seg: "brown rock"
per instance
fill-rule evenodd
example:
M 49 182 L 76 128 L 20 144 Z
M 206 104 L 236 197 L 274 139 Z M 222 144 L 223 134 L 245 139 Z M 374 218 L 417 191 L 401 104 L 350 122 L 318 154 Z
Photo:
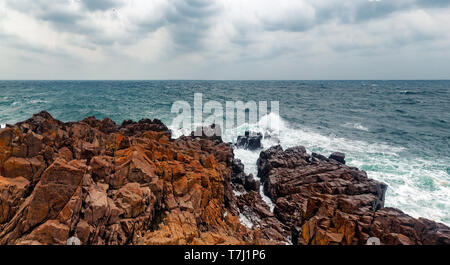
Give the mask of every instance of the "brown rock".
M 22 177 L 12 178 L 5 178 L 0 175 L 0 225 L 10 220 L 13 216 L 21 204 L 24 200 L 30 182 L 26 179 Z
M 336 162 L 336 155 L 330 159 L 317 159 L 318 155 L 314 155 L 313 159 L 308 155 L 303 147 L 290 148 L 284 151 L 278 146 L 262 152 L 258 161 L 258 174 L 264 182 L 264 191 L 276 202 L 275 214 L 282 223 L 289 226 L 295 231 L 297 227 L 301 227 L 297 239 L 292 240 L 301 244 L 365 244 L 368 237 L 373 236 L 381 239 L 382 244 L 442 244 L 450 240 L 450 231 L 448 227 L 431 221 L 426 222 L 422 219 L 415 219 L 393 208 L 384 208 L 384 196 L 387 186 L 382 183 L 367 178 L 366 173 L 355 168 L 344 165 L 342 161 Z

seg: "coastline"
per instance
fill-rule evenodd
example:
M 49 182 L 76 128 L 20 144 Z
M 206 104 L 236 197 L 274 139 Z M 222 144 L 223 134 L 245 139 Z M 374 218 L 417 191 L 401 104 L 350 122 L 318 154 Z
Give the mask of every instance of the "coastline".
M 232 147 L 220 138 L 185 136 L 172 140 L 170 130 L 159 120 L 124 121 L 120 126 L 107 118 L 102 121 L 89 117 L 81 121 L 64 123 L 56 120 L 47 112 L 41 112 L 28 120 L 0 130 L 0 197 L 2 208 L 0 219 L 0 244 L 64 244 L 66 239 L 76 234 L 84 244 L 311 244 L 340 244 L 347 245 L 364 244 L 370 236 L 379 238 L 382 244 L 450 244 L 450 227 L 423 218 L 415 219 L 396 209 L 384 207 L 385 184 L 368 178 L 364 171 L 345 165 L 345 161 L 339 161 L 316 154 L 309 154 L 301 147 L 283 150 L 279 147 L 273 147 L 261 153 L 258 162 L 258 174 L 266 194 L 276 203 L 273 213 L 255 190 L 256 183 L 245 185 L 251 178 L 236 161 Z M 238 220 L 243 214 L 252 224 L 250 228 Z

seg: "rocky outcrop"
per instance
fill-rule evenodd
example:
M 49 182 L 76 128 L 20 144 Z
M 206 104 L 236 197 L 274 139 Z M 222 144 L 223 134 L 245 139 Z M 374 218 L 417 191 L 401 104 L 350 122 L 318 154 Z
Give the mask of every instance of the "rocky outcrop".
M 384 207 L 385 184 L 369 179 L 363 171 L 346 166 L 343 154 L 336 154 L 327 158 L 318 154 L 308 155 L 303 147 L 292 148 L 284 151 L 278 146 L 262 152 L 258 161 L 258 177 L 245 173 L 243 164 L 235 158 L 231 144 L 224 143 L 219 135 L 209 134 L 219 128 L 212 126 L 201 128 L 190 136 L 171 140 L 171 133 L 161 121 L 145 119 L 138 122 L 125 121 L 119 126 L 109 119 L 99 120 L 89 117 L 81 121 L 65 123 L 54 119 L 48 112 L 41 112 L 28 120 L 0 129 L 0 244 L 64 244 L 68 238 L 75 236 L 84 244 L 342 244 L 364 244 L 368 237 L 379 237 L 383 244 L 449 244 L 449 227 L 424 219 L 415 219 L 395 209 Z M 260 196 L 260 178 L 265 192 L 273 200 L 275 207 L 273 212 Z
M 91 117 L 78 122 L 64 123 L 54 119 L 48 112 L 41 112 L 28 120 L 0 130 L 0 244 L 64 244 L 68 238 L 75 235 L 84 244 L 267 244 L 284 244 L 282 236 L 272 239 L 271 234 L 263 232 L 270 227 L 253 230 L 246 227 L 239 220 L 239 209 L 231 188 L 233 150 L 230 144 L 223 143 L 220 137 L 203 135 L 171 139 L 171 134 L 167 127 L 158 120 L 125 121 L 119 126 L 109 119 L 101 121 Z
M 260 133 L 256 133 L 248 131 L 246 131 L 244 136 L 238 136 L 236 144 L 236 147 L 251 150 L 255 150 L 260 149 L 263 147 L 261 142 L 264 136 Z
M 260 181 L 256 179 L 253 175 L 254 174 L 245 174 L 244 170 L 244 166 L 240 160 L 238 159 L 233 159 L 232 164 L 232 180 L 231 178 L 232 183 L 239 185 L 239 184 L 243 186 L 243 188 L 247 191 L 254 191 L 258 192 L 260 188 Z
M 258 164 L 258 175 L 262 180 L 266 194 L 272 199 L 275 204 L 274 213 L 278 220 L 292 231 L 292 242 L 296 244 L 317 244 L 321 245 L 336 244 L 350 245 L 365 244 L 369 237 L 378 237 L 382 244 L 450 244 L 450 229 L 444 225 L 423 218 L 415 219 L 396 209 L 384 207 L 384 196 L 388 185 L 368 178 L 365 172 L 353 167 L 345 166 L 344 154 L 334 153 L 329 159 L 316 154 L 310 156 L 303 147 L 297 147 L 284 150 L 278 145 L 260 153 Z

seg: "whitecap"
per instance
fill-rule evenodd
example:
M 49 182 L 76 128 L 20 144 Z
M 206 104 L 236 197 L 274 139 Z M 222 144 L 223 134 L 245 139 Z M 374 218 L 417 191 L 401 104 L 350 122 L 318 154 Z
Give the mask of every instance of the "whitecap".
M 6 124 L 2 124 L 4 123 L 0 124 L 0 129 L 2 129 L 6 127 Z
M 245 130 L 249 130 L 263 133 L 273 131 L 273 127 L 258 126 L 265 123 L 263 119 L 272 121 L 279 129 L 278 138 L 283 149 L 300 145 L 304 145 L 308 152 L 317 152 L 327 156 L 336 150 L 345 153 L 348 165 L 357 167 L 366 171 L 369 177 L 387 183 L 388 187 L 385 206 L 394 207 L 399 209 L 414 217 L 423 217 L 445 223 L 450 225 L 450 189 L 449 185 L 450 177 L 446 167 L 450 162 L 446 159 L 423 158 L 412 155 L 403 147 L 391 145 L 386 143 L 346 139 L 332 134 L 326 135 L 319 133 L 307 128 L 296 128 L 292 127 L 280 117 L 275 114 L 270 114 L 262 119 L 256 124 L 244 125 L 237 128 L 232 132 L 232 136 L 244 134 Z M 257 169 L 256 162 L 259 157 L 260 150 L 252 151 L 241 149 L 234 149 L 235 157 L 243 162 L 246 174 L 252 173 L 257 177 Z M 264 150 L 278 143 L 268 139 L 262 139 Z M 273 202 L 263 192 L 261 187 L 261 195 L 273 212 Z M 359 123 L 347 124 L 353 128 L 363 130 L 368 129 Z M 223 135 L 226 139 L 231 140 L 230 135 Z
M 224 130 L 222 137 L 225 142 L 235 142 L 238 135 L 243 135 L 248 130 L 277 137 L 263 138 L 262 142 L 264 150 L 279 143 L 284 149 L 300 145 L 304 146 L 309 153 L 314 152 L 320 153 L 326 156 L 337 151 L 345 153 L 348 165 L 357 167 L 367 172 L 369 177 L 388 184 L 385 206 L 397 208 L 414 217 L 424 217 L 450 225 L 450 189 L 449 185 L 450 177 L 447 167 L 450 162 L 448 158 L 437 159 L 433 158 L 423 158 L 416 156 L 403 147 L 380 142 L 372 142 L 348 139 L 331 134 L 327 135 L 315 131 L 305 127 L 295 127 L 291 125 L 277 114 L 271 113 L 261 118 L 256 124 L 245 124 L 232 129 Z M 257 179 L 257 168 L 256 163 L 261 150 L 252 151 L 236 148 L 234 150 L 235 158 L 240 159 L 244 165 L 244 170 L 246 174 L 252 173 Z M 172 130 L 174 138 L 190 134 L 191 128 Z M 274 205 L 270 198 L 265 195 L 261 185 L 260 195 L 273 212 Z M 360 130 L 368 130 L 368 128 L 359 123 L 347 123 L 343 125 Z
M 353 128 L 359 130 L 365 131 L 369 131 L 369 129 L 361 124 L 362 123 L 346 123 L 340 126 L 348 128 Z
M 49 102 L 47 100 L 37 99 L 33 99 L 35 100 L 30 100 L 29 103 L 32 104 L 47 103 Z

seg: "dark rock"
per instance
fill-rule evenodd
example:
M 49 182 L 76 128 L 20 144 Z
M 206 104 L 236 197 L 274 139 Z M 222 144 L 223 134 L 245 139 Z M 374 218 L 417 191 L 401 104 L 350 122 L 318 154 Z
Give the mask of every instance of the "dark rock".
M 322 161 L 327 161 L 328 163 L 329 159 L 328 158 L 320 154 L 314 153 L 313 151 L 312 156 L 312 157 Z
M 234 183 L 244 185 L 246 181 L 246 175 L 244 172 L 244 166 L 241 161 L 242 160 L 237 159 L 233 159 L 232 164 L 232 177 L 231 181 Z
M 345 160 L 345 154 L 344 154 L 340 152 L 336 152 L 332 153 L 329 157 L 329 159 L 332 159 L 339 162 L 340 163 L 344 164 L 346 163 Z
M 260 187 L 260 181 L 255 179 L 256 178 L 252 175 L 254 174 L 250 174 L 245 177 L 245 181 L 244 186 L 247 191 L 253 191 L 258 192 Z
M 450 228 L 438 223 L 421 218 L 417 219 L 411 217 L 398 210 L 391 208 L 384 208 L 384 196 L 388 185 L 368 178 L 365 172 L 353 167 L 349 167 L 331 160 L 343 161 L 343 154 L 334 155 L 329 162 L 320 155 L 314 154 L 312 161 L 307 155 L 302 147 L 288 149 L 284 151 L 279 147 L 273 147 L 261 153 L 258 163 L 259 175 L 263 183 L 266 194 L 276 203 L 274 213 L 278 220 L 290 229 L 293 243 L 304 244 L 340 244 L 344 245 L 365 244 L 370 236 L 380 238 L 382 244 L 448 244 L 450 240 Z
M 129 120 L 123 121 L 122 125 L 117 129 L 123 134 L 127 136 L 137 135 L 141 135 L 146 132 L 148 131 L 163 132 L 169 137 L 171 136 L 171 132 L 160 120 L 156 119 L 152 120 L 148 119 L 142 119 L 138 122 L 136 122 Z
M 250 150 L 254 150 L 261 149 L 262 145 L 261 141 L 263 137 L 261 133 L 251 133 L 248 131 L 246 131 L 244 136 L 238 136 L 236 144 L 236 147 Z
M 209 126 L 197 127 L 195 131 L 191 133 L 191 137 L 198 137 L 209 140 L 219 142 L 217 143 L 222 143 L 223 141 L 221 135 L 222 135 L 222 131 L 220 126 L 216 124 L 213 124 Z

